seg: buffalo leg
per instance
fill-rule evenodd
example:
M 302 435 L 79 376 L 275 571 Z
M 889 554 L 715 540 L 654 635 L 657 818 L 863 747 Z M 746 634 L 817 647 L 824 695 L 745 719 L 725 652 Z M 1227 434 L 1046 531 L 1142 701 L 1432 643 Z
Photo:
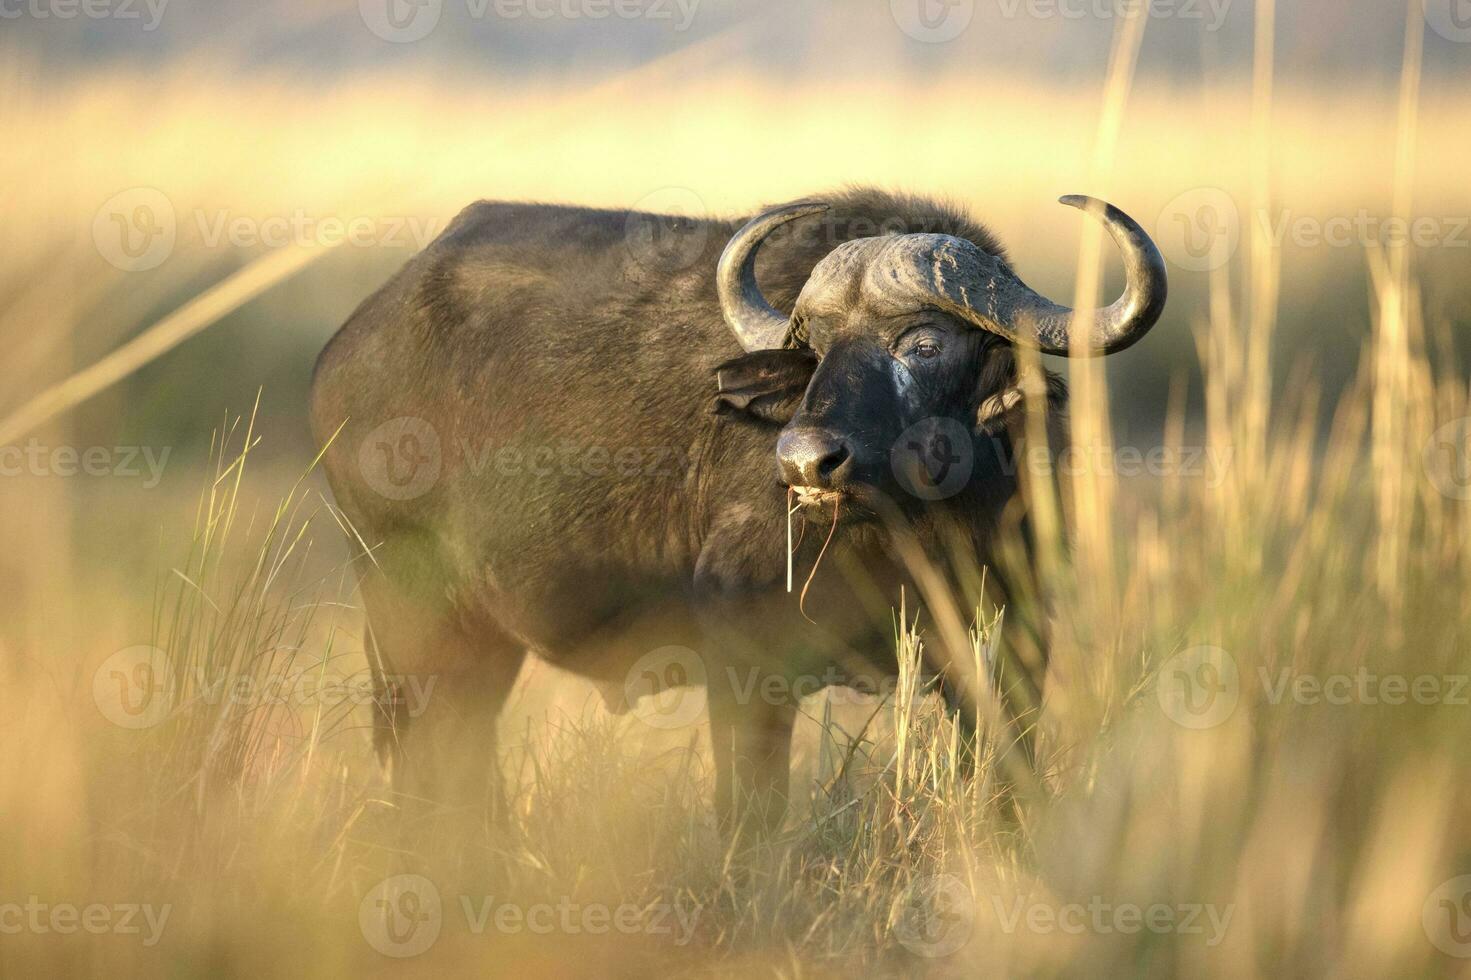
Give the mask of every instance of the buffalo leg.
M 734 838 L 768 835 L 779 827 L 786 811 L 790 774 L 791 741 L 796 709 L 791 704 L 739 703 L 730 691 L 720 691 L 718 685 L 711 685 L 709 703 L 711 741 L 716 770 L 716 812 L 723 830 Z
M 998 755 L 1004 806 L 1014 814 L 1020 801 L 1017 796 L 1032 797 L 1041 788 L 1039 759 L 1037 753 L 1037 731 L 1041 713 L 1048 659 L 1047 628 L 1045 618 L 1037 604 L 1013 592 L 1012 596 L 1023 601 L 1008 605 L 1001 639 L 992 671 L 992 681 L 999 699 L 1004 726 Z
M 1015 811 L 1018 794 L 1029 796 L 1038 786 L 1037 726 L 1040 715 L 1047 665 L 1046 623 L 1035 605 L 1008 600 L 1023 598 L 1006 587 L 1006 580 L 993 570 L 988 577 L 991 607 L 1006 609 L 1000 642 L 995 645 L 995 662 L 989 665 L 989 676 L 977 685 L 961 685 L 941 668 L 939 689 L 966 749 L 961 755 L 962 775 L 973 779 L 982 751 L 982 735 L 978 728 L 977 707 L 966 694 L 966 687 L 995 699 L 997 729 L 989 735 L 995 747 L 996 776 L 1004 808 Z
M 496 750 L 496 722 L 526 654 L 521 644 L 489 624 L 469 633 L 444 611 L 397 594 L 380 580 L 363 584 L 371 635 L 377 655 L 374 670 L 378 692 L 375 739 L 390 768 L 394 792 L 410 823 L 433 817 L 497 818 L 505 806 Z

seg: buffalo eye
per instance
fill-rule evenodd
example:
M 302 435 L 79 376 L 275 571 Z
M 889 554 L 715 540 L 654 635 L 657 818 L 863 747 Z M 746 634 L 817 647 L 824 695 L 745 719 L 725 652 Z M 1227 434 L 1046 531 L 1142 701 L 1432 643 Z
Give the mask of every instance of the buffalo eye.
M 894 340 L 891 349 L 896 357 L 906 361 L 921 360 L 931 360 L 942 355 L 949 330 L 942 324 L 927 320 L 911 327 Z
M 922 335 L 902 343 L 896 353 L 902 360 L 929 360 L 938 357 L 943 351 L 941 340 L 931 335 Z

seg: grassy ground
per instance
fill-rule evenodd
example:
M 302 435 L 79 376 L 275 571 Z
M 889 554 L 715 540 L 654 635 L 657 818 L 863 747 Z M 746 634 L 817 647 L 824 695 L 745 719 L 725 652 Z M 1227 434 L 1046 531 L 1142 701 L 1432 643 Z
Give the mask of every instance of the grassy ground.
M 1 773 L 7 899 L 21 904 L 150 906 L 167 919 L 136 934 L 67 935 L 27 928 L 0 943 L 7 972 L 30 966 L 315 975 L 358 969 L 561 975 L 570 970 L 820 973 L 856 968 L 1049 975 L 1450 974 L 1467 950 L 1458 929 L 1467 887 L 1465 744 L 1471 730 L 1466 671 L 1467 505 L 1440 493 L 1418 460 L 1404 459 L 1403 534 L 1392 551 L 1368 444 L 1369 392 L 1345 399 L 1332 445 L 1315 453 L 1308 426 L 1268 443 L 1265 470 L 1232 467 L 1228 489 L 1206 494 L 1186 479 L 1128 497 L 1117 535 L 1118 577 L 1102 586 L 1065 565 L 1050 699 L 1040 724 L 1048 791 L 1014 828 L 1000 818 L 986 782 L 955 777 L 952 732 L 931 698 L 859 705 L 808 700 L 790 823 L 769 846 L 727 853 L 710 824 L 708 756 L 698 722 L 673 732 L 603 715 L 585 690 L 539 666 L 520 681 L 509 766 L 517 775 L 511 827 L 450 841 L 401 838 L 366 738 L 360 635 L 348 574 L 311 550 L 339 532 L 310 486 L 280 506 L 256 503 L 249 467 L 232 454 L 200 507 L 190 549 L 166 557 L 146 649 L 47 661 L 12 649 L 5 659 L 11 701 Z M 1425 436 L 1468 411 L 1449 385 L 1443 407 L 1419 420 Z M 391 936 L 373 911 L 381 899 L 403 918 Z M 437 928 L 433 944 L 402 964 L 382 954 L 412 952 Z M 922 628 L 895 647 L 901 658 L 926 634 Z
M 806 975 L 853 972 L 1033 975 L 1457 975 L 1471 959 L 1468 645 L 1471 641 L 1471 407 L 1455 350 L 1468 301 L 1452 227 L 1468 209 L 1459 103 L 1430 93 L 1333 92 L 1224 89 L 1181 95 L 1139 84 L 1116 122 L 1113 158 L 1096 99 L 1036 87 L 994 104 L 985 129 L 956 130 L 952 95 L 976 79 L 933 80 L 935 99 L 894 100 L 861 85 L 807 99 L 795 88 L 705 79 L 697 99 L 670 94 L 658 64 L 621 82 L 572 92 L 476 95 L 419 79 L 348 82 L 305 107 L 292 84 L 261 83 L 244 95 L 198 69 L 0 94 L 19 169 L 45 176 L 3 193 L 0 329 L 9 341 L 6 411 L 226 280 L 225 313 L 249 291 L 226 277 L 243 268 L 274 288 L 155 363 L 135 382 L 5 443 L 175 449 L 153 486 L 110 455 L 106 478 L 64 477 L 56 461 L 0 480 L 6 590 L 0 598 L 0 678 L 10 696 L 0 724 L 0 972 L 317 975 L 465 971 L 524 976 L 661 971 Z M 709 757 L 700 722 L 671 731 L 604 714 L 591 689 L 540 664 L 523 674 L 506 727 L 515 786 L 509 826 L 448 841 L 404 838 L 369 745 L 352 561 L 303 439 L 299 408 L 306 364 L 332 325 L 416 243 L 390 237 L 390 220 L 442 219 L 478 195 L 678 205 L 677 183 L 712 210 L 900 173 L 906 187 L 949 189 L 992 218 L 1035 283 L 1065 298 L 1075 264 L 1076 222 L 1047 203 L 1060 192 L 1092 189 L 1127 205 L 1154 231 L 1202 214 L 1180 195 L 1222 186 L 1240 209 L 1236 251 L 1206 271 L 1171 253 L 1177 291 L 1158 355 L 1143 355 L 1111 406 L 1087 368 L 1075 371 L 1075 436 L 1120 466 L 1087 466 L 1068 480 L 1072 547 L 1049 547 L 1056 650 L 1039 727 L 1046 788 L 1012 825 L 999 816 L 989 780 L 955 776 L 952 733 L 931 698 L 805 701 L 790 821 L 770 844 L 729 853 L 711 825 Z M 1412 250 L 1278 242 L 1254 215 L 1353 216 L 1361 208 L 1440 221 L 1441 241 Z M 125 273 L 93 223 L 145 217 L 106 202 L 139 185 L 162 191 L 177 215 L 177 243 L 156 268 Z M 261 223 L 296 213 L 373 220 L 372 246 L 322 249 L 310 233 L 281 248 L 207 241 L 219 212 Z M 716 138 L 768 118 L 777 104 L 797 124 L 777 150 L 734 159 Z M 934 610 L 895 641 L 899 661 L 933 636 Z M 1137 477 L 1118 448 L 1169 451 L 1165 464 Z M 1107 423 L 1120 416 L 1153 418 L 1148 437 Z M 253 393 L 266 393 L 249 437 Z M 829 148 L 858 147 L 839 166 Z

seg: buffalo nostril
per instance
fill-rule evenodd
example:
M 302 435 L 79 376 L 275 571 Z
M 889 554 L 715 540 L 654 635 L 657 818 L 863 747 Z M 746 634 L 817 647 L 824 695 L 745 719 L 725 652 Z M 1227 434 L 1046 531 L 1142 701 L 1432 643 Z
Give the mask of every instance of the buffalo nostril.
M 816 475 L 820 484 L 824 484 L 830 481 L 835 473 L 847 462 L 851 455 L 850 451 L 846 445 L 840 443 L 818 461 L 816 467 Z
M 840 482 L 846 465 L 852 459 L 852 452 L 845 440 L 822 430 L 800 429 L 784 433 L 777 446 L 783 478 L 789 485 L 820 487 Z

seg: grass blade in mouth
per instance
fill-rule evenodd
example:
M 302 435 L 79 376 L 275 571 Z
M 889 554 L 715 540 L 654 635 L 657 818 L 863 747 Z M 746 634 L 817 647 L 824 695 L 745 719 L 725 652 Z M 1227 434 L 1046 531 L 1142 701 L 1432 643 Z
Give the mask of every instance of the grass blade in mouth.
M 835 494 L 833 520 L 828 535 L 810 572 L 799 598 L 799 611 L 810 623 L 817 624 L 805 613 L 805 600 L 810 586 L 832 540 L 840 517 L 841 494 Z

